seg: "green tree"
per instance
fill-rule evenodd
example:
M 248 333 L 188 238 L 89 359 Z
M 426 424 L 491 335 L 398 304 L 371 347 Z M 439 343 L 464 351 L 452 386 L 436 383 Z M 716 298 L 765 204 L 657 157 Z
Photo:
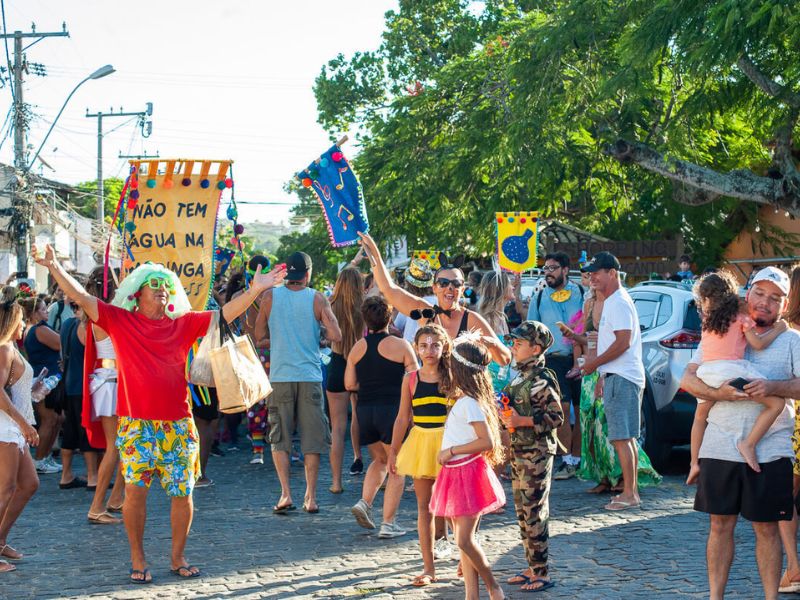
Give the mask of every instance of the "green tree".
M 336 58 L 324 66 L 315 83 L 320 122 L 333 134 L 348 126 L 359 127 L 361 150 L 354 163 L 362 181 L 374 230 L 384 237 L 405 233 L 411 245 L 460 248 L 472 252 L 493 251 L 492 212 L 500 210 L 532 210 L 617 239 L 683 236 L 701 262 L 717 261 L 722 249 L 743 226 L 753 228 L 758 204 L 800 215 L 800 179 L 794 158 L 800 93 L 796 86 L 800 68 L 800 10 L 791 0 L 628 0 L 617 2 L 598 0 L 487 0 L 482 3 L 454 0 L 400 0 L 398 10 L 387 13 L 383 43 L 377 51 Z M 761 241 L 774 248 L 788 241 L 784 233 L 762 231 Z
M 79 183 L 75 186 L 81 193 L 75 198 L 70 200 L 72 205 L 79 214 L 85 217 L 93 219 L 97 216 L 97 181 L 93 180 Z M 120 198 L 120 194 L 124 185 L 124 180 L 117 178 L 109 178 L 103 180 L 104 188 L 104 213 L 106 221 L 110 221 L 113 217 L 117 207 Z

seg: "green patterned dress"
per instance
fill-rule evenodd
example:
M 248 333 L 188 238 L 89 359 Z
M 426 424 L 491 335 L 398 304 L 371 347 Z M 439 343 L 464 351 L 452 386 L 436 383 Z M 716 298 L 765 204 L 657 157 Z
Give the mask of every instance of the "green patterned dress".
M 580 422 L 582 435 L 581 446 L 581 462 L 577 474 L 578 478 L 616 486 L 622 478 L 622 469 L 612 444 L 608 439 L 607 426 L 603 398 L 594 398 L 594 391 L 599 375 L 595 372 L 582 378 L 580 402 Z M 638 485 L 642 487 L 660 483 L 662 477 L 656 472 L 644 450 L 638 447 Z M 587 331 L 594 331 L 593 325 L 590 321 L 587 325 Z

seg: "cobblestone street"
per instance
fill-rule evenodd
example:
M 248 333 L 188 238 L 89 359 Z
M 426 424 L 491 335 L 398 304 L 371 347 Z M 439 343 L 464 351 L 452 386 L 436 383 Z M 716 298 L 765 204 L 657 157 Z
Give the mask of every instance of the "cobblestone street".
M 323 463 L 319 514 L 311 515 L 300 510 L 278 517 L 270 512 L 280 490 L 271 464 L 250 465 L 248 449 L 211 458 L 209 473 L 217 485 L 195 491 L 195 517 L 186 556 L 205 571 L 202 579 L 179 580 L 169 573 L 169 533 L 167 499 L 156 483 L 150 495 L 145 547 L 155 582 L 148 587 L 128 584 L 128 547 L 122 526 L 89 525 L 85 518 L 91 495 L 83 489 L 59 491 L 57 475 L 43 475 L 41 488 L 13 531 L 9 542 L 27 555 L 15 572 L 1 575 L 0 597 L 15 600 L 31 598 L 354 598 L 463 598 L 463 588 L 455 575 L 456 559 L 438 562 L 439 582 L 421 590 L 407 585 L 412 575 L 422 572 L 415 531 L 415 506 L 413 492 L 405 492 L 398 522 L 410 531 L 404 537 L 385 541 L 356 525 L 348 509 L 359 497 L 361 477 L 346 477 L 344 495 L 330 495 L 327 463 Z M 556 586 L 539 596 L 544 598 L 629 599 L 675 599 L 707 597 L 704 552 L 707 519 L 691 510 L 693 490 L 683 485 L 682 475 L 668 475 L 660 488 L 643 490 L 643 510 L 608 513 L 601 508 L 607 499 L 583 493 L 591 485 L 575 480 L 554 482 L 552 499 L 551 558 Z M 503 515 L 484 518 L 480 540 L 501 582 L 525 566 L 512 509 Z M 754 598 L 760 596 L 751 528 L 745 523 L 737 529 L 737 552 L 729 586 L 729 598 Z M 292 468 L 296 505 L 302 503 L 301 465 Z M 527 597 L 512 586 L 504 585 L 508 598 Z

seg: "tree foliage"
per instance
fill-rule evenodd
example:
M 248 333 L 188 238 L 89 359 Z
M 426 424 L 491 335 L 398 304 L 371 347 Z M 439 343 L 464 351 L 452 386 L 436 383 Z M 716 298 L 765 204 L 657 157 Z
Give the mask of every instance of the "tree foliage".
M 97 181 L 94 180 L 80 183 L 75 186 L 82 193 L 76 198 L 70 202 L 78 213 L 86 218 L 95 219 L 97 214 Z M 109 178 L 103 180 L 104 190 L 104 215 L 107 221 L 113 218 L 120 196 L 124 184 L 124 180 L 119 178 Z
M 411 246 L 458 248 L 473 252 L 492 252 L 492 212 L 503 210 L 531 210 L 616 239 L 683 236 L 702 262 L 717 260 L 723 248 L 742 227 L 753 227 L 758 203 L 800 214 L 800 184 L 792 140 L 800 108 L 800 9 L 790 0 L 487 0 L 483 3 L 460 0 L 400 0 L 398 10 L 387 13 L 383 41 L 378 51 L 357 53 L 349 60 L 340 55 L 324 66 L 314 85 L 320 121 L 333 135 L 350 126 L 358 127 L 361 149 L 355 162 L 364 190 L 374 231 L 382 238 L 405 234 Z

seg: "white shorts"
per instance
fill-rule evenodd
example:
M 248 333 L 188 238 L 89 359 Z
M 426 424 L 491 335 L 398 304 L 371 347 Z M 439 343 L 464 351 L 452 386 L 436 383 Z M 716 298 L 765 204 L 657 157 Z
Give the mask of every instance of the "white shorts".
M 0 442 L 11 443 L 17 444 L 21 452 L 25 451 L 28 446 L 20 429 L 16 422 L 4 411 L 0 410 Z
M 726 382 L 740 377 L 749 380 L 766 379 L 748 360 L 719 360 L 704 362 L 699 366 L 696 375 L 707 385 L 714 388 L 718 388 Z
M 116 369 L 98 368 L 90 375 L 89 390 L 92 400 L 92 421 L 96 421 L 101 417 L 112 417 L 116 416 L 117 395 L 117 373 Z

